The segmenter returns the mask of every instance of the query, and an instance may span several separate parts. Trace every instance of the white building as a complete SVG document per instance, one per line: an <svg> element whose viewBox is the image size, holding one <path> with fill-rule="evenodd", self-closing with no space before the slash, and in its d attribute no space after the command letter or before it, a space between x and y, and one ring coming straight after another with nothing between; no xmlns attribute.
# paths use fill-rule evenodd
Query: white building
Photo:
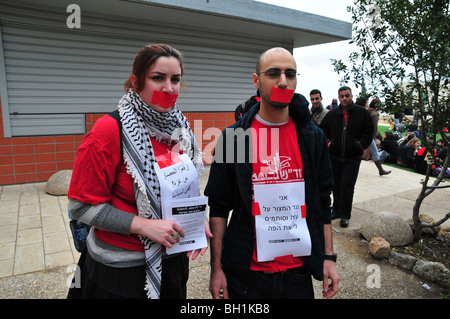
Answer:
<svg viewBox="0 0 450 319"><path fill-rule="evenodd" d="M138 49L149 43L167 43L180 50L184 54L186 88L180 95L178 104L184 113L223 112L233 112L235 107L255 92L251 79L258 55L270 47L281 46L291 50L298 47L351 39L351 23L250 0L42 0L0 0L0 94L1 98L0 145L13 145L16 137L34 137L32 144L36 145L38 136L84 135L89 128L86 124L86 114L105 113L115 109L120 98L123 94L123 84L130 74L132 62ZM2 175L16 175L5 171L0 161L0 185L10 183L12 179L1 179ZM0 156L15 156L13 148L9 154L5 149ZM13 183L35 180L14 178Z"/></svg>

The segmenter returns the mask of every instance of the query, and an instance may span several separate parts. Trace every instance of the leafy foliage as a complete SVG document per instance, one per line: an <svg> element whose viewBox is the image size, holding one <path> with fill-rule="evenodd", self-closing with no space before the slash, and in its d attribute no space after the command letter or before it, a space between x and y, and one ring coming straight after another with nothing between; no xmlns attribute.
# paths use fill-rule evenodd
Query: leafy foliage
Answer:
<svg viewBox="0 0 450 319"><path fill-rule="evenodd" d="M353 81L356 87L361 87L361 95L378 97L385 101L381 110L388 113L401 112L405 109L411 110L422 125L421 130L422 145L427 147L430 154L436 142L436 137L439 133L448 149L450 142L450 137L447 133L450 125L450 55L448 51L450 44L450 31L449 0L354 0L354 5L346 9L352 13L353 27L352 43L356 44L359 50L349 55L349 66L341 60L331 60L335 71L342 76L341 85ZM434 181L432 186L427 186L430 169L428 169L422 191L419 195L413 215L416 226L422 226L418 220L418 210L423 199L436 189L449 186L438 186L443 179L443 175ZM443 171L450 164L450 151L448 151ZM450 218L450 212L446 218Z"/></svg>
<svg viewBox="0 0 450 319"><path fill-rule="evenodd" d="M413 110L418 118L428 119L433 117L433 127L427 122L428 128L432 130L439 130L449 125L450 113L450 96L449 91L450 63L450 56L447 51L450 46L450 31L449 0L355 0L354 6L347 8L352 14L354 35L352 41L361 50L350 54L349 59L350 68L341 60L332 60L335 71L342 75L341 84L347 83L352 79L356 87L361 87L364 95L382 97L385 101L383 111L391 113L408 108Z"/></svg>

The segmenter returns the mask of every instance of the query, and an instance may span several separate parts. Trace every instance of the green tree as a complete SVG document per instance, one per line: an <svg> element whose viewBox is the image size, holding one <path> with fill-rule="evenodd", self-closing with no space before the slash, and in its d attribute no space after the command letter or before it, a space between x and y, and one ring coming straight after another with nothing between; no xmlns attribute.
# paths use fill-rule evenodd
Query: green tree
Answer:
<svg viewBox="0 0 450 319"><path fill-rule="evenodd" d="M349 66L341 60L331 60L335 71L342 76L341 84L352 80L356 87L363 86L369 95L384 99L383 112L392 113L408 108L412 109L416 118L420 119L422 126L421 142L432 155L437 135L441 135L449 151L450 137L446 132L450 125L450 88L449 84L450 72L450 33L449 0L355 0L353 6L346 8L352 13L353 27L353 37L351 43L356 44L358 51L350 54L348 62ZM450 212L434 224L427 224L419 220L420 207L424 199L437 189L450 187L445 184L444 173L450 162L450 150L447 154L441 174L435 179L430 179L434 159L430 162L413 210L414 232L414 240L421 239L423 227L434 227L441 224L450 218Z"/></svg>

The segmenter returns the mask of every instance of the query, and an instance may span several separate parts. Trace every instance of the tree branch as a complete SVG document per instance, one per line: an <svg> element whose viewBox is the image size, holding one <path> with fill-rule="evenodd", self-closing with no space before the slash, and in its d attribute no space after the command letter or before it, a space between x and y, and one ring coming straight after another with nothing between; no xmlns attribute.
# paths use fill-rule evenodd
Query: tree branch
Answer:
<svg viewBox="0 0 450 319"><path fill-rule="evenodd" d="M364 19L362 17L361 19L361 20L364 25L366 29L367 27L369 37L371 42L374 49L377 54L379 60L382 66L386 73L388 72L383 60L383 59L380 54L372 35L370 28L368 28L366 23ZM389 77L388 79L391 83L394 87L395 85L395 83L393 79Z"/></svg>
<svg viewBox="0 0 450 319"><path fill-rule="evenodd" d="M444 186L426 186L427 188L434 189L439 189L450 188L450 185L446 185Z"/></svg>
<svg viewBox="0 0 450 319"><path fill-rule="evenodd" d="M450 218L450 212L449 212L440 220L434 223L430 224L426 223L422 223L422 227L432 228L438 226L442 224Z"/></svg>

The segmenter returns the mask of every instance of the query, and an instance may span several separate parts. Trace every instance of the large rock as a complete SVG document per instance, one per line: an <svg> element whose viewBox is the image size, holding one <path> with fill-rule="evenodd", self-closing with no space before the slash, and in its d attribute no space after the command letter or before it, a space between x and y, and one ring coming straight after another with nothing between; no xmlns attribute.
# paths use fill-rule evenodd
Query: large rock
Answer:
<svg viewBox="0 0 450 319"><path fill-rule="evenodd" d="M71 177L72 175L72 170L63 170L57 172L50 177L45 187L45 192L51 195L60 196L67 195L69 189Z"/></svg>
<svg viewBox="0 0 450 319"><path fill-rule="evenodd" d="M389 257L390 253L390 244L384 239L380 237L375 237L370 240L369 245L369 251L372 256L377 259L384 259Z"/></svg>
<svg viewBox="0 0 450 319"><path fill-rule="evenodd" d="M450 271L442 263L436 262L424 261L418 260L415 264L413 268L413 273L422 278L428 280L438 283L445 286L450 278Z"/></svg>
<svg viewBox="0 0 450 319"><path fill-rule="evenodd" d="M394 214L386 212L382 212L371 214L363 221L360 231L363 237L370 242L371 239L377 237L381 237L390 243L391 246L401 246L409 244L413 241L413 233L409 224L400 217Z"/></svg>
<svg viewBox="0 0 450 319"><path fill-rule="evenodd" d="M411 271L417 261L418 260L414 257L406 254L399 253L394 251L391 251L388 259L389 263L395 266L397 266Z"/></svg>

